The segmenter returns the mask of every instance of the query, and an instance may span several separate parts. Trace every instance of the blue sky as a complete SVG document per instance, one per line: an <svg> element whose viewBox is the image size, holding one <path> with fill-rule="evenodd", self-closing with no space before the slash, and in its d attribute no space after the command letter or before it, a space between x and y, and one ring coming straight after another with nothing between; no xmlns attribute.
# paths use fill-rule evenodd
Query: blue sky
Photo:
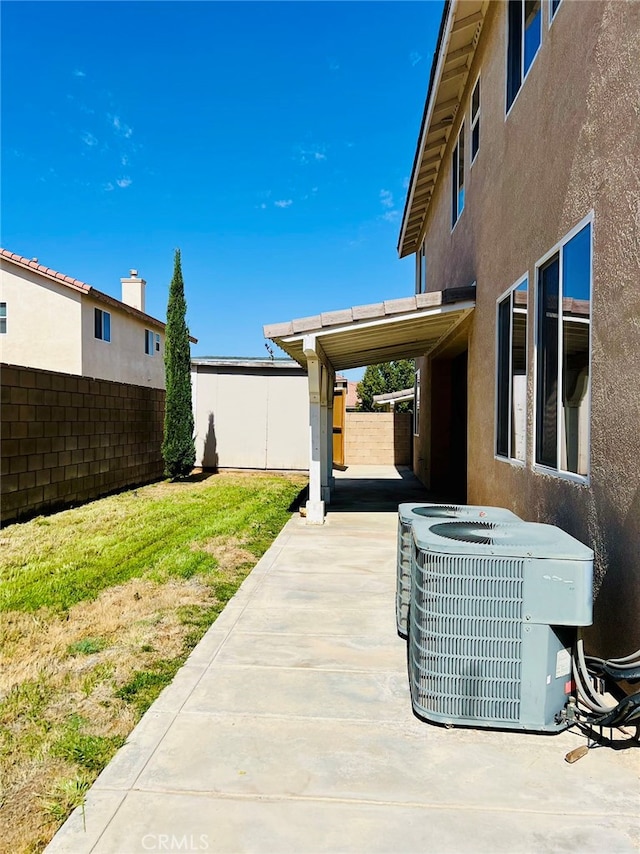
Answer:
<svg viewBox="0 0 640 854"><path fill-rule="evenodd" d="M120 280L133 267L147 280L147 312L159 318L165 316L174 247L181 247L190 330L199 340L192 354L264 356L263 324L413 293L413 261L396 259L397 236L421 118L442 7L442 2L3 2L2 13L2 245L120 298Z"/></svg>

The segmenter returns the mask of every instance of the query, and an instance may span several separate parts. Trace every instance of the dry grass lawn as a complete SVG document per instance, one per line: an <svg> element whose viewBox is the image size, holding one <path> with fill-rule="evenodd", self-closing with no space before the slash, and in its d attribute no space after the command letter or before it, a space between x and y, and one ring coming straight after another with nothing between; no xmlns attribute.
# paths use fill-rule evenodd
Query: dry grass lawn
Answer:
<svg viewBox="0 0 640 854"><path fill-rule="evenodd" d="M40 852L73 807L82 803L86 789L123 742L137 721L171 678L288 518L290 505L306 481L302 477L249 474L222 474L191 483L152 485L45 518L5 528L0 540L0 852Z"/></svg>

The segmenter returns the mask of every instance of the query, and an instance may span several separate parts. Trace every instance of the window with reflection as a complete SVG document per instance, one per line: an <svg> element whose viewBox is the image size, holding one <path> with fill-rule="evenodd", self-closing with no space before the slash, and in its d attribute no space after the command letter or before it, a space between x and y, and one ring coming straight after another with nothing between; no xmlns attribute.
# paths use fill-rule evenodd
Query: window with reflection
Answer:
<svg viewBox="0 0 640 854"><path fill-rule="evenodd" d="M507 111L509 110L521 87L524 79L540 47L542 38L542 23L541 0L509 0L507 14Z"/></svg>
<svg viewBox="0 0 640 854"><path fill-rule="evenodd" d="M426 293L426 278L427 274L426 251L425 243L424 240L419 250L416 254L416 287L415 289L417 294Z"/></svg>
<svg viewBox="0 0 640 854"><path fill-rule="evenodd" d="M518 283L498 302L497 313L497 374L496 397L496 455L524 463L526 451L526 404L527 382L527 346L528 280L525 278Z"/></svg>
<svg viewBox="0 0 640 854"><path fill-rule="evenodd" d="M479 151L480 133L480 78L478 78L473 91L471 101L471 163L473 163Z"/></svg>
<svg viewBox="0 0 640 854"><path fill-rule="evenodd" d="M537 334L536 445L536 463L563 472L586 476L589 471L590 370L591 282L591 223L587 223L560 246L559 250L538 270L537 293Z"/></svg>
<svg viewBox="0 0 640 854"><path fill-rule="evenodd" d="M464 208L465 198L464 180L465 180L464 164L465 126L463 122L459 131L458 140L452 155L452 228L454 227L458 219Z"/></svg>

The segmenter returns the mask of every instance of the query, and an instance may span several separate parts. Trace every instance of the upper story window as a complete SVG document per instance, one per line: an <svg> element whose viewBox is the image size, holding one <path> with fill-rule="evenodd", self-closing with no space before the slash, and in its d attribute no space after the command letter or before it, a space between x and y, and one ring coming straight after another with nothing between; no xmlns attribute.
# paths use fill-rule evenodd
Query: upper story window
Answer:
<svg viewBox="0 0 640 854"><path fill-rule="evenodd" d="M96 339L100 339L110 343L111 340L111 316L109 312L94 308L94 335Z"/></svg>
<svg viewBox="0 0 640 854"><path fill-rule="evenodd" d="M0 334L7 334L7 302L0 302Z"/></svg>
<svg viewBox="0 0 640 854"><path fill-rule="evenodd" d="M414 376L414 396L413 419L413 432L415 436L419 435L420 417L420 369L417 369Z"/></svg>
<svg viewBox="0 0 640 854"><path fill-rule="evenodd" d="M153 356L154 352L154 332L145 329L145 354Z"/></svg>
<svg viewBox="0 0 640 854"><path fill-rule="evenodd" d="M536 464L565 473L587 476L589 472L590 392L590 337L591 315L591 221L578 226L538 268L536 291L537 318L536 333L536 441L535 460Z"/></svg>
<svg viewBox="0 0 640 854"><path fill-rule="evenodd" d="M550 7L550 12L549 12L551 21L553 19L558 8L560 6L561 0L550 0L549 9Z"/></svg>
<svg viewBox="0 0 640 854"><path fill-rule="evenodd" d="M508 0L508 38L507 61L507 100L506 107L508 112L520 89L522 83L536 55L541 44L542 34L542 23L541 0Z"/></svg>
<svg viewBox="0 0 640 854"><path fill-rule="evenodd" d="M155 336L155 350L156 352L160 352L160 334L156 333Z"/></svg>
<svg viewBox="0 0 640 854"><path fill-rule="evenodd" d="M497 361L496 384L496 454L500 457L525 462L526 434L527 353L528 299L528 281L526 277L508 291L506 295L499 300L497 306Z"/></svg>
<svg viewBox="0 0 640 854"><path fill-rule="evenodd" d="M472 94L471 105L471 163L473 163L479 151L480 133L480 78L478 78Z"/></svg>
<svg viewBox="0 0 640 854"><path fill-rule="evenodd" d="M458 140L453 152L452 159L452 228L454 227L464 207L465 198L464 177L464 144L465 126L463 122L459 131Z"/></svg>
<svg viewBox="0 0 640 854"><path fill-rule="evenodd" d="M426 277L427 273L426 264L426 250L425 243L424 240L416 255L416 293L418 294L426 292Z"/></svg>

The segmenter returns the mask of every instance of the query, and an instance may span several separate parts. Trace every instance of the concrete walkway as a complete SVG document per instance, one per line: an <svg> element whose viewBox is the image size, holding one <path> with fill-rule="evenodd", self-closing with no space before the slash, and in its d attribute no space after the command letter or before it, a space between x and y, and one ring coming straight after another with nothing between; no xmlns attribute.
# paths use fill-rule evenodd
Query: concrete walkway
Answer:
<svg viewBox="0 0 640 854"><path fill-rule="evenodd" d="M405 645L395 632L396 507L399 501L428 499L408 472L350 468L339 478L335 502L323 528L308 526L298 516L291 520L193 653L172 684L163 692L88 794L84 818L77 809L49 846L48 852L116 854L155 851L207 851L219 854L311 854L315 852L426 854L445 852L622 852L640 848L639 749L595 749L573 766L563 756L585 739L570 733L551 736L441 728L419 721L412 715L406 678Z"/></svg>

